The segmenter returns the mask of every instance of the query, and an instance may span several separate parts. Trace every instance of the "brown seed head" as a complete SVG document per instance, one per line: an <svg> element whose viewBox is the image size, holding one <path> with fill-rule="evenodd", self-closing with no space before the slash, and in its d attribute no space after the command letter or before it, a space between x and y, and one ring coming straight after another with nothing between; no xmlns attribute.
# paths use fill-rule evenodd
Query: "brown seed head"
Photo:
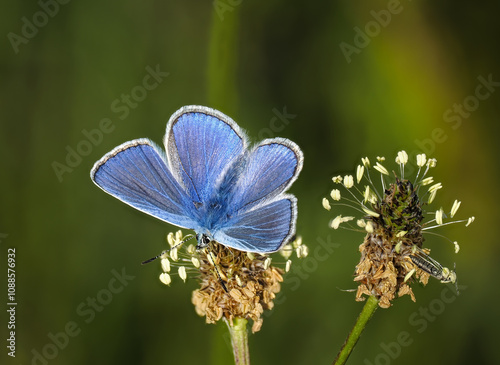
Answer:
<svg viewBox="0 0 500 365"><path fill-rule="evenodd" d="M200 289L195 290L192 294L192 302L198 315L205 316L207 323L214 323L223 317L232 322L234 317L253 319L252 333L260 330L263 320L261 316L265 310L272 309L274 305L273 300L281 288L283 270L266 264L267 257L259 254L248 255L244 252L229 248L217 243L212 243L210 250L215 258L216 268L209 258L210 253L201 253L199 273ZM217 275L216 267L224 281L228 291L224 290Z"/></svg>
<svg viewBox="0 0 500 365"><path fill-rule="evenodd" d="M414 271L416 278L426 285L429 275L421 270L411 261L410 256L413 246L422 247L423 240L421 223L423 216L420 203L412 185L409 181L396 178L396 182L386 189L384 199L373 206L373 211L379 215L366 218L372 221L373 232L367 234L359 249L361 253L360 263L356 266L355 279L359 283L356 300L364 300L363 294L372 295L379 299L379 305L384 308L391 307L391 301L397 296L408 295L415 301L414 295L409 285L414 279L406 277Z"/></svg>

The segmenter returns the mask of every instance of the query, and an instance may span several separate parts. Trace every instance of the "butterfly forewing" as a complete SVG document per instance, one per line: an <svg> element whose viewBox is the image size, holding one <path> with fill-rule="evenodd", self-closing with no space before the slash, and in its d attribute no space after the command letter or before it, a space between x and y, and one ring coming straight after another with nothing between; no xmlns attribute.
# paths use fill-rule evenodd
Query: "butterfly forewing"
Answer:
<svg viewBox="0 0 500 365"><path fill-rule="evenodd" d="M146 139L139 139L124 143L106 155L95 164L91 172L91 178L101 189L113 196L139 210L169 223L182 227L193 228L197 225L187 213L186 206L189 200L183 189L177 182L169 170L160 150L150 141Z"/></svg>
<svg viewBox="0 0 500 365"><path fill-rule="evenodd" d="M213 194L215 188L234 161L245 151L246 144L244 135L238 126L231 119L223 120L221 115L217 116L209 114L210 109L202 107L186 107L173 116L167 125L167 132L165 139L167 154L172 170L182 184L193 201L206 204Z"/></svg>
<svg viewBox="0 0 500 365"><path fill-rule="evenodd" d="M247 210L259 204L272 199L286 190L297 177L302 167L302 153L296 144L288 140L280 138L276 138L263 141L249 154L247 163L237 183L234 187L230 203L230 209L234 211Z"/></svg>

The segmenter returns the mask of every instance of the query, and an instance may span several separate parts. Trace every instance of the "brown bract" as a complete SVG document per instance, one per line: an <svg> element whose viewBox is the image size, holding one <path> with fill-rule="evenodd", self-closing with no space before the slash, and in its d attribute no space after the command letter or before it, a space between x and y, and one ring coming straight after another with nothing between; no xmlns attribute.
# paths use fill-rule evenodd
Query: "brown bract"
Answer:
<svg viewBox="0 0 500 365"><path fill-rule="evenodd" d="M391 306L391 302L396 296L410 295L412 300L415 301L415 296L409 284L414 281L413 277L409 278L405 283L405 276L415 269L415 278L425 285L428 283L429 275L415 266L409 257L411 253L411 248L404 244L400 246L399 254L395 249L395 245L390 240L384 239L375 233L366 235L364 243L360 245L361 258L360 263L356 266L355 281L359 282L356 298L357 301L362 301L366 299L362 295L372 295L379 299L379 306L383 308L387 308Z"/></svg>
<svg viewBox="0 0 500 365"><path fill-rule="evenodd" d="M267 257L255 253L252 258L244 252L229 248L214 242L210 249L213 255L215 266L211 263L210 252L200 254L200 288L192 292L192 302L198 315L205 316L207 323L214 323L223 317L232 323L233 318L253 319L252 333L260 330L263 320L262 315L264 311L272 309L274 305L273 300L281 288L280 284L283 280L283 270L264 264ZM219 274L228 290L227 293L221 284Z"/></svg>

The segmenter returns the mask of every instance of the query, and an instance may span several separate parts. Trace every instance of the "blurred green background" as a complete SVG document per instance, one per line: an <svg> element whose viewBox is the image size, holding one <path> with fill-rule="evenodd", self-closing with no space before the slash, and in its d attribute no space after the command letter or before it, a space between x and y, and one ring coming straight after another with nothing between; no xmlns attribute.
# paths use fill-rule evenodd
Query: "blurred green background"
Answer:
<svg viewBox="0 0 500 365"><path fill-rule="evenodd" d="M49 364L163 364L172 363L231 364L232 357L223 325L206 325L189 302L197 282L175 280L169 289L159 282L159 262L143 266L139 263L165 249L165 235L176 228L132 209L102 192L91 181L88 174L94 162L121 142L145 136L161 144L166 121L182 105L199 104L220 108L245 128L253 141L272 136L288 137L300 145L306 158L301 176L291 190L299 199L298 232L310 247L311 259L296 262L304 273L299 280L285 280L276 308L265 318L262 330L250 338L251 361L255 364L330 364L362 307L346 289L354 288L353 275L363 234L328 229L328 223L339 211L326 212L320 202L334 187L330 177L352 171L361 157L383 155L391 162L398 151L423 152L439 160L433 176L444 185L434 204L449 209L454 199L463 201L457 218L476 216L476 222L466 229L461 225L446 227L438 232L462 244L458 256L443 238L428 235L426 243L435 258L450 268L455 261L462 294L445 303L441 297L451 289L433 279L426 288L415 287L416 304L406 297L395 301L393 308L377 311L348 362L354 364L498 364L498 291L492 280L498 277L499 247L494 230L498 217L497 197L500 100L499 3L478 4L464 1L373 1L365 3L313 1L249 1L221 0L214 3L198 1L19 2L4 4L0 13L3 38L1 49L0 217L1 339L0 364L45 364L35 357L46 349ZM7 356L7 248L16 248L16 358ZM221 30L238 44L236 49L210 50L211 36ZM325 261L314 259L315 247L328 240L337 246ZM105 293L115 273L128 274L121 289L108 298ZM406 331L412 340L403 346L392 344ZM143 78L156 69L156 86L151 78L146 91ZM91 308L87 299L98 297L107 304ZM285 123L279 123L278 113L289 113ZM479 88L481 78L491 81L488 87ZM73 334L63 342L62 331ZM78 158L68 151L81 150Z"/></svg>

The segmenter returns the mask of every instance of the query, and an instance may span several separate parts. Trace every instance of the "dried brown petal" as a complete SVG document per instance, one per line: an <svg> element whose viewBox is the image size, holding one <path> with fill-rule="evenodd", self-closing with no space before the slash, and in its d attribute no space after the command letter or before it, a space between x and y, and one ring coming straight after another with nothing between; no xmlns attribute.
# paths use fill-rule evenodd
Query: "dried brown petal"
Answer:
<svg viewBox="0 0 500 365"><path fill-rule="evenodd" d="M200 254L200 289L195 290L192 295L192 302L198 315L205 316L207 323L213 323L223 318L230 320L237 317L253 319L252 331L256 332L260 330L263 322L262 313L273 308L275 295L280 291L283 278L281 269L271 266L266 269L265 264L266 257L258 254L249 255L245 252L238 251L218 244L213 244L212 255ZM219 280L219 275L224 281L229 292L225 292ZM216 267L219 274L218 276L212 261L218 263ZM214 260L209 256L214 256Z"/></svg>

